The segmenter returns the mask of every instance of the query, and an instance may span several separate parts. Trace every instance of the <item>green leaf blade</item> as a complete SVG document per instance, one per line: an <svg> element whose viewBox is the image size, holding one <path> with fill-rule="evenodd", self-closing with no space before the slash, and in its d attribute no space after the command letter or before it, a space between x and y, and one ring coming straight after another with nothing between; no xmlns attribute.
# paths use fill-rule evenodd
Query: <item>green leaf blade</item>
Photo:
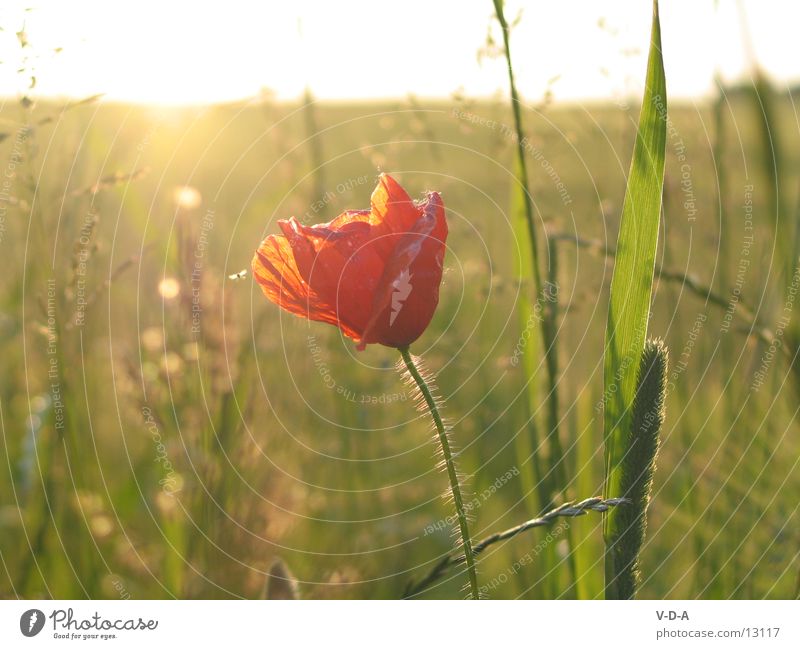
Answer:
<svg viewBox="0 0 800 649"><path fill-rule="evenodd" d="M605 344L604 375L604 420L606 472L605 497L619 496L622 456L625 450L625 439L632 426L632 407L635 394L638 366L647 333L661 210L666 144L666 82L663 64L657 0L653 4L653 18L645 90L623 207L617 246L617 253L611 284ZM609 512L605 524L606 545L612 544L617 535L615 512ZM607 584L613 583L613 555L606 554ZM615 595L607 591L607 597Z"/></svg>

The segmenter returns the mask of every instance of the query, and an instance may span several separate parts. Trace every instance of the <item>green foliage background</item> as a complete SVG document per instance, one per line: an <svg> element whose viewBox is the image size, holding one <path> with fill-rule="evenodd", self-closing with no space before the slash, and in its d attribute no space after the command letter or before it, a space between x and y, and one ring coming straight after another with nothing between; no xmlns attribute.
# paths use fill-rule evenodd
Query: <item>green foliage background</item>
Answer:
<svg viewBox="0 0 800 649"><path fill-rule="evenodd" d="M451 232L440 305L431 327L412 349L435 372L473 499L472 528L476 539L538 514L531 498L529 434L524 367L512 362L523 332L515 310L520 294L508 200L514 177L512 119L506 101L433 103L410 99L376 104L281 105L266 101L201 109L147 108L109 103L89 104L61 113L59 105L2 106L1 170L15 160L0 240L0 398L2 437L0 448L0 595L7 597L260 597L273 558L283 558L305 597L398 597L407 581L453 547L451 510L440 498L447 480L434 466L430 430L407 401L391 349L371 348L360 354L333 327L300 321L268 304L252 281L227 279L247 266L260 239L290 214L317 223L350 208L365 208L379 170L393 173L415 197L432 188L443 192ZM728 298L737 281L745 232L745 200L752 200L753 241L732 325L724 329L724 310L681 284L656 277L650 335L664 336L672 354L667 412L642 563L642 597L791 597L797 580L798 396L782 354L775 354L760 390L750 389L768 346L740 318L749 304L762 328L778 329L785 299L784 263L773 257L776 241L794 236L795 214L787 208L773 219L772 177L778 173L785 206L797 204L798 134L792 98L769 88L727 88L719 120L712 105L670 105L664 212L656 266L684 273ZM600 494L603 486L602 360L611 266L600 247L615 244L639 107L525 105L530 177L539 231L596 241L582 249L563 239L557 243L559 391L569 499ZM542 597L568 590L562 547L566 526L533 530L481 555L478 573L491 598ZM578 545L584 597L602 597L603 551L600 517L591 515L568 523ZM63 410L54 405L48 337L48 285L53 279L58 383ZM771 130L782 151L779 167L767 166L759 96L769 91ZM192 334L192 265L202 240L202 335ZM73 326L78 290L73 268L85 248L85 293L94 296L83 326ZM203 200L195 209L177 208L172 193L182 184L197 188ZM463 578L457 575L433 589L431 597L460 597ZM179 282L180 296L163 301L157 286L166 276ZM87 248L80 241L89 213L98 219ZM543 546L556 547L546 570L537 560ZM53 115L20 141L20 127ZM721 122L725 140L717 149L714 137Z"/></svg>

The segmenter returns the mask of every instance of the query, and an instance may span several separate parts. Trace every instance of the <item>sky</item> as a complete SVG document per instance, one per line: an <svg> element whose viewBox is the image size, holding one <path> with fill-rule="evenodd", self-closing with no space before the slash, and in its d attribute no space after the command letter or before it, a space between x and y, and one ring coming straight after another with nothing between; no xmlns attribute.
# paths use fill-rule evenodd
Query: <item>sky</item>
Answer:
<svg viewBox="0 0 800 649"><path fill-rule="evenodd" d="M470 96L488 96L508 89L502 60L478 55L490 31L499 42L500 30L493 24L491 0L452 0L248 2L229 0L222 2L71 0L1 0L0 9L0 97L25 92L28 76L17 72L22 66L35 68L35 95L79 98L104 92L106 99L163 104L201 104L254 97L266 89L278 99L296 99L307 85L319 99L373 99L406 97L448 97L458 90ZM529 101L539 100L549 89L555 101L605 100L640 93L649 39L650 3L646 0L537 0L530 2L505 0L509 19L523 13L511 36L519 90ZM765 0L661 0L664 58L671 98L697 99L711 91L715 73L730 81L750 76L753 59L779 84L800 81L800 59L796 34L800 16L800 3ZM21 50L16 33L24 24L30 47Z"/></svg>

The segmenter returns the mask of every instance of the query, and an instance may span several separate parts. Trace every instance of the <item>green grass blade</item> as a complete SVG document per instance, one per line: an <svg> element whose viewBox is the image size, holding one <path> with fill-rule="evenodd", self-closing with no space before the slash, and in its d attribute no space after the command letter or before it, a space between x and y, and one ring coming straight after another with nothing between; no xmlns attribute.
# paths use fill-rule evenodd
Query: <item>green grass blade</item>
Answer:
<svg viewBox="0 0 800 649"><path fill-rule="evenodd" d="M522 467L530 457L533 470L522 471L522 484L530 503L530 510L533 516L548 507L551 494L545 472L541 466L539 450L540 441L535 419L538 403L537 393L538 383L536 379L540 339L532 295L534 256L527 234L528 223L525 213L525 188L518 182L511 187L510 213L514 235L518 246L516 257L516 274L520 287L516 308L520 331L528 334L526 344L520 346L513 359L514 364L521 364L528 384L525 393L528 418L528 435L523 432L519 433L515 441L518 461ZM515 167L516 178L520 178L520 167L518 163Z"/></svg>
<svg viewBox="0 0 800 649"><path fill-rule="evenodd" d="M536 301L542 299L544 286L541 273L533 203L528 182L525 141L520 99L516 86L510 46L510 26L504 14L503 0L493 0L496 16L502 31L514 122L516 152L515 171L516 183L512 190L512 208L515 234L518 247L517 259L520 263L520 301L518 307L522 334L532 334L534 327L538 325L547 374L547 401L545 405L547 417L544 452L551 467L546 472L543 462L537 457L534 461L534 468L539 485L541 509L549 508L566 497L567 480L559 434L557 352L553 317L549 314L535 315ZM528 380L528 401L530 412L531 444L538 447L539 443L534 417L539 399L535 370L538 365L536 346L531 344L532 335L522 352L523 362ZM570 550L566 562L569 573L566 593L572 598L575 593L574 583L575 579L574 559ZM524 453L528 444L522 439L516 444L518 454ZM568 530L567 543L569 548L573 547L571 535ZM555 576L545 581L554 583L559 579Z"/></svg>
<svg viewBox="0 0 800 649"><path fill-rule="evenodd" d="M516 309L520 332L528 335L526 344L519 347L513 362L521 364L527 384L525 392L525 411L528 421L525 429L517 432L514 445L518 466L523 467L520 476L528 510L532 518L549 508L551 502L551 475L542 464L541 441L535 415L541 398L537 371L541 338L532 297L534 258L528 235L528 223L525 206L525 188L520 181L512 183L510 205L510 213L514 235L518 245L516 260L516 273L520 286ZM557 568L558 560L555 544L546 544L539 559L542 574L547 575L534 588L534 596L548 599L555 598L559 593ZM515 167L516 178L522 178L518 161Z"/></svg>
<svg viewBox="0 0 800 649"><path fill-rule="evenodd" d="M664 175L666 136L666 83L662 57L658 4L655 0L645 90L623 208L610 294L604 359L605 403L604 420L606 472L605 481L605 496L620 496L621 463L625 448L625 441L632 424L632 408L636 387L638 364L646 338L658 237ZM619 518L612 512L608 513L604 528L607 548L618 533ZM615 597L613 590L613 554L606 552L606 597Z"/></svg>

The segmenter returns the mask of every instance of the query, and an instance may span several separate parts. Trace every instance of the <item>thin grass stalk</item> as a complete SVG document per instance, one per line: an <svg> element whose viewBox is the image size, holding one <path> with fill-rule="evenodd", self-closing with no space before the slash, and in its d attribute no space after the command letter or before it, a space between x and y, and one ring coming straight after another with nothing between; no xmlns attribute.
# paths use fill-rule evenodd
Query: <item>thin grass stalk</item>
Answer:
<svg viewBox="0 0 800 649"><path fill-rule="evenodd" d="M502 0L493 0L497 18L503 34L504 50L507 66L515 131L517 162L517 179L522 197L529 241L534 294L538 297L542 295L543 285L540 267L538 241L532 199L529 185L525 147L526 139L522 122L521 105L514 75L510 46L510 28L504 14ZM556 454L560 444L558 440L558 394L556 351L553 334L545 319L540 319L549 386L549 403L555 403L557 407L548 406L549 424L549 440L553 447L554 473L558 479L563 470L560 462L561 456ZM558 489L564 489L564 480L559 480L560 484L553 485Z"/></svg>
<svg viewBox="0 0 800 649"><path fill-rule="evenodd" d="M549 525L559 518L571 518L583 516L590 512L605 512L614 507L628 504L628 500L624 498L606 499L599 497L593 497L575 503L567 502L541 516L530 520L502 532L493 534L483 539L474 546L473 553L476 556L482 553L492 545L512 538L528 530ZM404 592L404 598L412 597L419 594L430 586L444 577L450 569L467 561L465 554L452 553L447 555L433 566L427 575L418 581L409 583Z"/></svg>
<svg viewBox="0 0 800 649"><path fill-rule="evenodd" d="M680 284L683 288L707 302L724 310L728 308L729 302L722 293L715 291L709 286L698 281L694 276L685 274L681 271L664 267L656 267L655 276L661 281ZM775 333L758 320L753 309L744 299L740 298L734 316L743 323L739 332L757 339L769 345L775 340ZM612 259L618 253L613 246L607 246L597 239L587 239L564 233L552 233L550 239L572 243L577 247L592 250ZM784 345L779 350L789 361L792 357L794 346Z"/></svg>
<svg viewBox="0 0 800 649"><path fill-rule="evenodd" d="M309 152L309 161L311 166L313 182L312 197L312 204L322 200L325 195L325 177L324 158L318 124L315 101L310 88L306 87L304 94L303 109L304 121ZM327 208L326 204L323 209Z"/></svg>
<svg viewBox="0 0 800 649"><path fill-rule="evenodd" d="M717 192L716 201L720 224L719 247L719 291L730 304L732 287L729 274L733 268L731 228L735 225L730 219L726 201L730 193L726 160L726 113L730 110L723 80L718 76L715 81L717 90L717 97L714 103L714 138L712 150L716 174ZM707 575L715 572L706 570L711 553L707 551L708 540L701 529L695 536L694 544L696 551L698 568L695 572L695 592L701 592L708 584ZM724 388L727 382L723 403L723 412L728 421L735 422L742 394L737 394L736 385L725 376L722 380ZM735 340L725 336L720 341L720 367L734 367L739 353ZM697 489L691 489L687 494L687 512L695 512L701 508L693 502L697 497ZM683 402L688 403L688 395L683 387L679 396ZM686 480L691 484L694 476L688 475ZM683 434L688 437L688 428ZM742 393L742 385L738 391Z"/></svg>
<svg viewBox="0 0 800 649"><path fill-rule="evenodd" d="M548 261L547 286L536 294L545 303L544 315L542 319L543 337L546 346L545 353L549 383L549 391L547 401L548 409L549 433L553 463L553 467L556 477L556 485L563 495L567 489L568 481L564 459L564 452L558 435L560 406L558 384L558 357L556 345L557 320L558 316L558 263L557 246L555 242L547 241Z"/></svg>
<svg viewBox="0 0 800 649"><path fill-rule="evenodd" d="M534 212L528 178L525 146L526 142L521 111L521 103L515 80L510 44L510 27L503 11L503 0L493 0L496 16L502 32L514 123L516 144L516 175L527 227L529 254L522 257L529 256L535 300L542 299L544 289L539 262L539 253ZM559 415L557 350L554 329L551 319L546 316L539 319L547 377L548 391L547 408L548 430L545 438L548 445L548 455L551 461L551 477L547 479L547 473L538 475L537 479L545 483L544 487L547 491L547 499L540 503L544 509L555 504L555 497L565 497L567 481L562 448L559 437ZM572 543L568 537L569 551L568 566L570 573L570 592L573 596L576 573L571 551ZM529 400L531 404L531 417L536 410L535 383L529 375ZM526 348L522 354L527 356L533 354L535 350ZM527 321L522 321L522 327L529 326ZM535 422L532 426L535 432Z"/></svg>
<svg viewBox="0 0 800 649"><path fill-rule="evenodd" d="M63 489L58 489L55 467L62 462L76 494L90 481L88 469L72 471L69 458L79 458L81 451L78 416L81 401L68 374L64 346L67 342L65 334L67 328L65 291L58 282L61 278L55 267L41 262L52 256L51 231L45 219L47 210L42 204L36 166L37 154L34 103L23 97L20 103L24 133L24 162L18 172L23 193L29 200L28 228L26 242L31 252L26 254L21 287L22 319L26 319L25 294L29 291L28 286L40 288L47 281L54 280L53 317L46 334L53 337L53 353L46 351L50 393L57 388L62 405L63 419L61 426L57 425L55 410L51 407L49 421L53 434L48 440L42 435L36 443L35 452L42 457L37 463L41 473L42 499L30 556L26 556L20 568L20 592L26 592L38 572L44 580L49 571L41 558L47 554L46 547L51 528L60 529L74 527L77 536L86 533L89 539L58 535L60 548L64 553L71 575L72 596L86 597L92 591L96 582L96 544L80 512L73 511ZM43 320L49 321L49 294L46 303L40 295ZM80 511L80 502L75 503Z"/></svg>
<svg viewBox="0 0 800 649"><path fill-rule="evenodd" d="M544 459L538 451L541 443L535 414L538 408L537 392L534 379L539 363L536 353L536 345L533 339L533 321L536 317L533 301L526 290L521 290L516 310L520 329L531 333L531 340L522 348L519 360L522 368L524 377L530 382L525 391L525 400L528 435L518 434L515 439L515 449L521 466L530 459L533 469L533 476L528 472L522 472L522 482L525 493L531 495L536 492L538 503L530 506L531 514L540 513L548 508L552 501L551 476L544 466ZM520 243L518 259L518 276L521 287L528 285L533 276L533 269L537 267L530 245L530 241L525 234L527 227L517 216L525 210L523 197L524 191L520 191L515 187L511 194L510 210L513 216L513 225L514 235Z"/></svg>
<svg viewBox="0 0 800 649"><path fill-rule="evenodd" d="M724 302L729 303L732 288L729 274L734 267L731 231L734 224L726 202L730 192L726 159L726 117L730 109L723 79L717 75L715 81L717 96L713 106L714 134L712 150L716 183L716 205L719 222L719 249L718 266L721 270L718 281L719 294L726 297ZM706 551L711 539L704 528L699 528L693 535L692 545L695 557L692 592L699 592L709 585L708 576L714 574L709 564L713 553ZM695 517L702 509L702 498L692 486L694 477L691 471L685 471L686 510L689 515ZM733 367L738 350L734 339L726 336L720 340L720 367ZM729 421L735 421L738 404L730 387L723 396L723 411ZM688 403L686 384L681 381L678 396L681 402ZM686 426L681 435L684 447L689 448L690 429ZM727 378L723 376L722 389Z"/></svg>
<svg viewBox="0 0 800 649"><path fill-rule="evenodd" d="M726 200L729 191L727 173L725 139L726 111L728 104L724 83L718 76L715 81L717 90L717 97L714 103L713 115L714 119L714 138L712 148L715 176L717 187L716 203L720 226L719 239L719 264L722 271L719 275L719 288L721 294L726 295L730 287L730 281L727 273L732 266L731 259L731 239L729 230L728 215Z"/></svg>
<svg viewBox="0 0 800 649"><path fill-rule="evenodd" d="M556 487L565 499L569 482L566 459L558 434L560 406L558 384L559 369L557 348L555 344L558 327L559 306L558 301L559 290L558 275L558 242L547 240L548 257L547 282L543 293L538 294L544 303L542 326L547 332L543 340L551 342L545 353L550 387L547 402L548 408L550 449ZM565 535L567 556L565 560L568 570L568 583L565 593L557 593L558 597L564 594L576 600L580 596L582 574L578 573L574 539L575 531L568 525Z"/></svg>
<svg viewBox="0 0 800 649"><path fill-rule="evenodd" d="M600 399L599 390L597 396L590 387L576 386L576 392L581 395L574 407L575 423L573 434L575 441L575 461L572 473L575 480L575 488L578 493L592 493L597 491L598 483L595 457L598 451L594 411L594 405ZM576 581L576 598L585 600L601 598L604 587L601 563L597 559L603 552L602 542L592 533L593 529L588 524L580 523L573 526L577 537L581 540L574 548L575 564L578 577Z"/></svg>
<svg viewBox="0 0 800 649"><path fill-rule="evenodd" d="M473 599L479 599L479 591L468 521L461 491L459 478L451 450L447 431L429 385L430 379L426 380L418 370L415 360L410 353L408 347L399 350L408 375L416 385L434 422L442 455L450 484L450 490L458 519L463 551L468 575L470 592Z"/></svg>

